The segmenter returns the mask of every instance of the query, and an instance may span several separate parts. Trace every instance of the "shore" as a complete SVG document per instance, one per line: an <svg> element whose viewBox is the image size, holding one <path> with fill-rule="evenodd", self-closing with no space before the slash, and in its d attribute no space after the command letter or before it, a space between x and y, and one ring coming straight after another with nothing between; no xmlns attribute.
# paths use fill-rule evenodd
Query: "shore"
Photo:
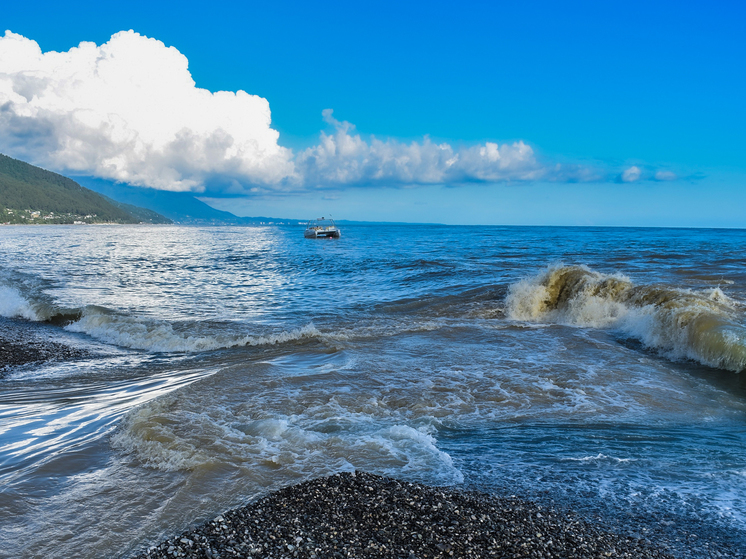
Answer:
<svg viewBox="0 0 746 559"><path fill-rule="evenodd" d="M7 368L34 363L40 363L48 361L63 361L88 357L88 352L53 341L41 335L38 324L30 324L25 321L4 318L0 317L0 377Z"/></svg>
<svg viewBox="0 0 746 559"><path fill-rule="evenodd" d="M702 520L672 517L652 518L616 511L611 517L587 511L583 502L564 501L556 510L552 500L535 503L512 497L425 486L357 472L313 480L282 490L219 517L136 556L141 559L183 557L206 558L230 557L305 558L370 557L415 559L461 557L566 557L571 558L604 557L746 558L741 540ZM90 358L93 353L60 342L50 325L0 317L0 377L17 366ZM513 490L504 486L497 492L508 496ZM585 513L583 517L567 512L568 507Z"/></svg>
<svg viewBox="0 0 746 559"><path fill-rule="evenodd" d="M137 555L137 559L251 557L274 558L401 558L405 559L506 557L547 558L672 558L650 542L614 534L570 514L518 499L415 484L361 472L339 474L309 481L278 491L248 505L222 514L213 520Z"/></svg>

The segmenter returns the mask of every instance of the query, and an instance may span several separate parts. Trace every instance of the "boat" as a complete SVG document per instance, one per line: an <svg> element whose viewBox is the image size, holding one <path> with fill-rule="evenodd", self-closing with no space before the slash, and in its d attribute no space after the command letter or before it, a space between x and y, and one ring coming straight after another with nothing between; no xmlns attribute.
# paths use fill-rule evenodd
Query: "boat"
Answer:
<svg viewBox="0 0 746 559"><path fill-rule="evenodd" d="M310 220L308 223L304 233L304 237L309 238L341 238L341 230L337 228L333 220L334 219L321 217L314 220Z"/></svg>

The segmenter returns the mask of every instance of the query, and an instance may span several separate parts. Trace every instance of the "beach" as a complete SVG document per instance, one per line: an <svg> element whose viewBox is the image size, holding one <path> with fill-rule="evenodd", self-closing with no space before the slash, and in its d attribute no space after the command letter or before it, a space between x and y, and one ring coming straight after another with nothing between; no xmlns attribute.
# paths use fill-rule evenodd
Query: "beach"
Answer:
<svg viewBox="0 0 746 559"><path fill-rule="evenodd" d="M434 487L361 472L342 472L282 489L244 506L224 512L214 519L137 554L133 559L169 559L176 557L215 559L223 557L309 558L395 558L417 559L502 557L571 558L611 557L628 558L654 558L687 557L681 545L673 545L680 552L674 555L665 551L673 542L662 539L658 545L649 539L629 535L641 528L627 526L627 535L616 534L599 522L591 522L574 512L510 496L500 497L477 491L467 491L453 487ZM90 352L48 340L23 321L0 318L0 372L21 366L90 358ZM738 551L721 542L712 547L715 556L738 557ZM697 534L690 532L691 544L697 546Z"/></svg>
<svg viewBox="0 0 746 559"><path fill-rule="evenodd" d="M398 558L411 559L507 557L546 558L672 558L649 542L612 534L575 516L513 497L501 498L481 493L431 487L354 471L312 480L279 491L241 508L224 513L209 522L138 555L137 559L245 557L250 556L272 558L293 557L304 558Z"/></svg>
<svg viewBox="0 0 746 559"><path fill-rule="evenodd" d="M8 319L0 316L0 376L9 368L28 364L41 363L49 361L64 361L84 358L90 356L90 352L54 341L43 335L39 328L29 328L25 321Z"/></svg>
<svg viewBox="0 0 746 559"><path fill-rule="evenodd" d="M615 534L572 513L541 505L515 497L499 497L480 492L427 486L361 472L344 472L298 484L270 494L243 507L224 512L213 520L190 530L136 555L134 559L167 559L178 557L214 559L245 556L275 558L400 557L408 559L505 557L572 558L608 557L631 558L673 558L649 540ZM0 319L0 371L23 365L88 358L90 353L38 336L23 321Z"/></svg>

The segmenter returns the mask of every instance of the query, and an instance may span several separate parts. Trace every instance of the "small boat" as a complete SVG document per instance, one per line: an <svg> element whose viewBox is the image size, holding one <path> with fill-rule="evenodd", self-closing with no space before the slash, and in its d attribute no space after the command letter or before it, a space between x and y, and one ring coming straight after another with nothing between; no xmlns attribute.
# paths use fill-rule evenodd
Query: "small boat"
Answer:
<svg viewBox="0 0 746 559"><path fill-rule="evenodd" d="M304 233L304 237L309 238L341 238L341 230L337 228L332 218L327 219L322 217L314 220L310 220L308 223Z"/></svg>

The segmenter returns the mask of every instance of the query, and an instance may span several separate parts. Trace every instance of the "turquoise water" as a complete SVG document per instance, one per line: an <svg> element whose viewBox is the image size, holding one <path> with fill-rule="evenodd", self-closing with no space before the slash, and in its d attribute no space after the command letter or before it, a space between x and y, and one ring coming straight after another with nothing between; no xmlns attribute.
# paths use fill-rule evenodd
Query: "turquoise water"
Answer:
<svg viewBox="0 0 746 559"><path fill-rule="evenodd" d="M304 240L303 227L53 226L0 228L0 311L6 326L88 350L91 358L6 369L0 379L0 557L126 557L176 532L281 486L342 470L360 469L411 480L499 491L568 506L619 529L667 545L679 556L743 555L746 544L746 320L746 230L706 230L404 226L349 225L340 239Z"/></svg>

